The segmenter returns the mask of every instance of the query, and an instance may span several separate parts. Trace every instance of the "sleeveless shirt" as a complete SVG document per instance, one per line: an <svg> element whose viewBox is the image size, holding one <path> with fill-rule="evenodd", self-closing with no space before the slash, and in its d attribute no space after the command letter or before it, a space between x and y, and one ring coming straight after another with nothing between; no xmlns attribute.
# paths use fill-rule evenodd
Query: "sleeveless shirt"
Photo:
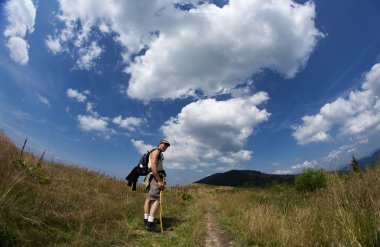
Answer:
<svg viewBox="0 0 380 247"><path fill-rule="evenodd" d="M163 162L164 158L162 153L161 152L158 160L157 163L157 171L160 171L164 170L163 167ZM149 158L148 168L151 168L151 163L153 163L151 159L151 155L150 153Z"/></svg>

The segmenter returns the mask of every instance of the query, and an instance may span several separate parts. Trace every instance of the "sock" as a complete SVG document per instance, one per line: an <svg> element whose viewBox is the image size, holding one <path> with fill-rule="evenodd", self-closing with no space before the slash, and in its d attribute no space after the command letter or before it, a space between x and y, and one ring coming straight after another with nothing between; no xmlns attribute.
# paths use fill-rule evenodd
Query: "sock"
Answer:
<svg viewBox="0 0 380 247"><path fill-rule="evenodd" d="M144 214L144 219L148 220L149 214Z"/></svg>
<svg viewBox="0 0 380 247"><path fill-rule="evenodd" d="M154 222L154 218L155 219L153 216L149 216L148 218L148 222Z"/></svg>

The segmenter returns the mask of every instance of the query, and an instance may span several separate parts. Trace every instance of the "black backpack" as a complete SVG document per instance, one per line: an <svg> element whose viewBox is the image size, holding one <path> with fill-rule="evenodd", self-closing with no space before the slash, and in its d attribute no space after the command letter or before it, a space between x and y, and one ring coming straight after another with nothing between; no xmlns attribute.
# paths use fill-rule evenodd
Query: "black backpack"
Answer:
<svg viewBox="0 0 380 247"><path fill-rule="evenodd" d="M136 170L139 176L146 176L150 171L149 167L148 169L149 157L150 154L154 149L150 151L148 151L144 154L143 154L138 163L136 167Z"/></svg>
<svg viewBox="0 0 380 247"><path fill-rule="evenodd" d="M144 154L143 154L138 163L132 170L129 175L125 178L128 182L127 185L133 188L131 189L134 191L136 190L136 186L139 176L146 176L150 171L149 167L148 169L149 157L150 153L156 149L156 148L149 151L148 151ZM162 155L160 152L160 159Z"/></svg>

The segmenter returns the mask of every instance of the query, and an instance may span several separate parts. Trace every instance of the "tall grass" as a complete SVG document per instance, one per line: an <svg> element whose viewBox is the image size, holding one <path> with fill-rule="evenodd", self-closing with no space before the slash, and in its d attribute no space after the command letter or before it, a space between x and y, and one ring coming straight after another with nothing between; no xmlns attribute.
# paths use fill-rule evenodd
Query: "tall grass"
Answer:
<svg viewBox="0 0 380 247"><path fill-rule="evenodd" d="M217 196L217 203L221 221L225 226L226 230L231 233L236 243L240 246L373 246L380 246L380 166L365 173L345 175L333 174L328 174L328 186L315 193L299 193L293 188L280 188L245 190L237 190L233 193L222 193Z"/></svg>
<svg viewBox="0 0 380 247"><path fill-rule="evenodd" d="M192 185L183 190L178 188L166 189L163 195L163 215L164 235L149 233L144 230L142 218L145 195L141 188L136 192L131 192L123 181L73 166L42 161L42 167L33 167L39 159L27 153L19 160L20 151L0 131L0 246L205 246L205 214L211 204L216 208L220 226L230 234L236 246L380 246L380 166L367 172L343 175L335 174L327 174L327 186L312 193L301 193L291 186L275 185L270 188L258 189L236 189L220 187Z"/></svg>
<svg viewBox="0 0 380 247"><path fill-rule="evenodd" d="M163 206L165 234L159 235L146 232L143 227L143 204L146 196L143 191L131 192L123 181L71 165L67 165L48 162L42 162L42 168L36 170L34 166L39 160L31 154L24 153L22 160L22 166L18 166L20 151L8 140L4 134L0 132L0 246L144 246L159 242L163 246L189 246L181 243L200 243L200 226L198 221L201 214L196 209L196 204L183 199L183 192L176 190L165 190ZM47 183L43 183L33 175L35 170L49 178Z"/></svg>

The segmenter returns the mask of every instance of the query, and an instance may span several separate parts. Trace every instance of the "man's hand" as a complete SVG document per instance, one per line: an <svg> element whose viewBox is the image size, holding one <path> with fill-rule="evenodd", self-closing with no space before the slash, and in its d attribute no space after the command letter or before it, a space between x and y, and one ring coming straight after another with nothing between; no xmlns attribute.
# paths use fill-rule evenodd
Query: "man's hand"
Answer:
<svg viewBox="0 0 380 247"><path fill-rule="evenodd" d="M158 182L159 191L160 190L164 190L165 185L164 182L160 182L162 181Z"/></svg>

